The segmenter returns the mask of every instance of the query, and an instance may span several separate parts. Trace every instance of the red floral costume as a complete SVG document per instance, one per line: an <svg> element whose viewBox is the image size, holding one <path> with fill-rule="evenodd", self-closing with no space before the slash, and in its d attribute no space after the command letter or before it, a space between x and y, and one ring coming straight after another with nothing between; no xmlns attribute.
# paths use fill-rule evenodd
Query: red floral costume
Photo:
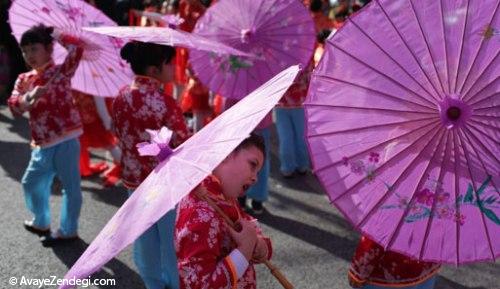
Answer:
<svg viewBox="0 0 500 289"><path fill-rule="evenodd" d="M178 206L175 234L175 242L177 254L181 289L198 289L225 288L252 289L256 288L255 271L251 261L242 277L238 279L235 267L228 255L237 247L224 224L224 219L206 202L198 197L192 192L181 201ZM201 184L207 191L207 196L216 203L231 220L236 221L241 218L253 220L251 216L243 212L235 200L227 200L223 194L220 182L213 176L209 176ZM272 247L269 238L264 238L268 248L268 260L272 254Z"/></svg>
<svg viewBox="0 0 500 289"><path fill-rule="evenodd" d="M433 276L438 272L440 265L435 263L423 262L416 261L404 255L390 251L386 251L379 245L366 237L362 237L354 255L349 272L349 279L351 283L359 287L364 284L369 284L392 287L411 286L416 285L425 281Z"/></svg>
<svg viewBox="0 0 500 289"><path fill-rule="evenodd" d="M165 96L161 90L162 84L155 79L144 76L136 76L131 86L128 86L122 89L113 104L113 113L112 117L122 154L122 179L126 187L133 188L138 186L156 166L158 162L155 157L144 156L140 156L136 146L138 143L150 141L149 136L145 129L158 130L164 125L175 133L174 134L171 142L171 146L176 146L180 144L190 136L180 109L174 99L170 96Z"/></svg>

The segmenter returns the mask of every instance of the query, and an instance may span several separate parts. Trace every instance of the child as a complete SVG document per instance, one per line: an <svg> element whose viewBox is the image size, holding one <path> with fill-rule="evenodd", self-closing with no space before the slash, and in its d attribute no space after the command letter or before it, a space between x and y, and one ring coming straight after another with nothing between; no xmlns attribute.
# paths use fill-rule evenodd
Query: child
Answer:
<svg viewBox="0 0 500 289"><path fill-rule="evenodd" d="M238 198L241 207L247 210L247 198L252 199L249 203L249 208L254 215L261 215L264 211L263 203L268 199L269 194L268 185L270 170L270 154L271 138L272 114L268 113L264 118L257 126L254 133L262 137L265 144L265 156L263 166L258 175L258 179L255 184L250 187L244 195ZM239 100L227 98L224 104L226 110L238 102Z"/></svg>
<svg viewBox="0 0 500 289"><path fill-rule="evenodd" d="M175 237L181 288L199 289L204 288L229 288L252 289L256 287L255 271L253 267L253 263L261 263L271 258L272 248L270 240L262 235L254 222L256 221L242 210L238 205L237 198L243 195L248 188L257 181L257 174L264 162L265 147L263 138L254 133L239 145L202 183L179 203ZM224 218L203 198L209 198L234 222L238 223L241 230L237 231L224 222Z"/></svg>
<svg viewBox="0 0 500 289"><path fill-rule="evenodd" d="M149 136L145 129L158 130L164 125L174 132L170 146L175 147L190 137L180 109L172 97L164 95L162 90L163 84L173 80L173 67L171 61L175 52L173 47L141 42L129 42L121 50L121 57L131 64L132 69L136 75L131 85L122 89L113 104L113 122L122 152L121 162L123 183L128 188L130 193L139 185L158 164L157 158L139 155L136 144L149 141ZM134 261L148 289L178 288L178 277L173 239L173 234L175 218L175 210L172 210L144 233L134 244Z"/></svg>
<svg viewBox="0 0 500 289"><path fill-rule="evenodd" d="M374 289L394 288L419 289L430 289L434 288L435 279L440 267L438 263L420 262L398 253L390 251L385 251L384 248L368 238L363 236L355 252L348 275L350 284L353 288Z"/></svg>
<svg viewBox="0 0 500 289"><path fill-rule="evenodd" d="M74 37L62 34L50 27L38 25L26 31L21 37L20 44L24 59L33 70L19 75L11 96L8 101L9 106L13 113L19 115L28 110L32 137L32 150L30 162L22 179L22 183L27 207L35 215L32 220L24 222L24 226L28 231L41 235L48 235L42 238L43 246L49 246L77 239L78 219L82 202L79 167L79 155L80 147L78 138L82 133L82 125L78 111L74 105L70 87L72 78L77 68L83 53L83 43ZM61 180L63 187L63 192L60 229L50 235L50 215L49 198L51 191L51 185L55 174ZM66 47L68 54L62 65L55 65L52 59L53 45L53 38Z"/></svg>
<svg viewBox="0 0 500 289"><path fill-rule="evenodd" d="M279 148L280 170L282 175L286 178L292 178L296 171L300 174L305 174L309 168L309 158L305 138L305 118L304 109L302 105L307 95L310 77L313 67L313 63L311 60L309 64L298 76L297 79L290 87L280 101L275 109L276 125L279 142Z"/></svg>

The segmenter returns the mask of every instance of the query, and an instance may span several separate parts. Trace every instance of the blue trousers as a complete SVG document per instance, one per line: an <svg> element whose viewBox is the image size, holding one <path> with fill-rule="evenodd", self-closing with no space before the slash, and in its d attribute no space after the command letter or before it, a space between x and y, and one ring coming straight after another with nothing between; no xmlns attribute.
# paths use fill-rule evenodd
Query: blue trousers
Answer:
<svg viewBox="0 0 500 289"><path fill-rule="evenodd" d="M435 275L424 282L420 284L411 286L403 287L399 287L397 288L408 289L433 289L436 279L436 275ZM366 285L361 288L363 289L380 289L395 288L393 287L388 287L372 285Z"/></svg>
<svg viewBox="0 0 500 289"><path fill-rule="evenodd" d="M64 236L72 236L77 234L79 216L82 203L82 197L80 183L81 181L79 169L80 145L78 139L74 138L63 142L48 148L36 148L32 150L30 161L22 179L22 184L27 208L34 214L34 225L41 228L47 228L51 225L49 199L51 192L51 186L55 175L57 175L63 185L62 196L61 219L59 232Z"/></svg>
<svg viewBox="0 0 500 289"><path fill-rule="evenodd" d="M303 108L275 108L276 125L279 141L279 146L280 168L281 172L286 174L294 172L296 170L304 170L309 168L309 158L305 138L305 116Z"/></svg>
<svg viewBox="0 0 500 289"><path fill-rule="evenodd" d="M135 241L133 250L134 260L140 275L144 282L147 289L177 289L180 287L179 282L179 278L177 266L177 259L174 244L174 233L176 214L176 208L171 210L154 224ZM129 195L133 192L129 190Z"/></svg>
<svg viewBox="0 0 500 289"><path fill-rule="evenodd" d="M265 146L265 150L266 150L264 163L258 175L258 179L256 183L247 190L246 196L257 201L263 202L267 200L268 196L268 181L270 170L270 130L269 128L259 129L253 131L264 138Z"/></svg>

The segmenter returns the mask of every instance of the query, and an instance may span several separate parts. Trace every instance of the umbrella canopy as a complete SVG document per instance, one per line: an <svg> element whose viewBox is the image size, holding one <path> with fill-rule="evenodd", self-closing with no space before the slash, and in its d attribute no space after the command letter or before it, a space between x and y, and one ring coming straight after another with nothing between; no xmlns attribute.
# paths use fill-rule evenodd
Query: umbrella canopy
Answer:
<svg viewBox="0 0 500 289"><path fill-rule="evenodd" d="M291 65L299 64L305 67L311 59L315 43L315 31L314 24L309 12L301 2L296 0L220 0L208 9L198 21L193 33L218 41L256 56L258 59L251 59L225 55L219 56L209 52L197 51L190 53L190 63L197 77L211 90L225 97L240 99L269 79L278 72Z"/></svg>
<svg viewBox="0 0 500 289"><path fill-rule="evenodd" d="M78 278L85 278L100 269L103 265L136 239L148 228L176 205L179 201L199 184L220 163L245 139L264 117L275 105L293 81L299 70L295 65L282 72L252 93L245 99L222 114L172 152L143 182L112 218L66 275L65 279ZM160 131L155 136L151 144L156 143L161 139L168 139L167 134ZM151 147L147 148L147 144L140 144L142 154L152 153Z"/></svg>
<svg viewBox="0 0 500 289"><path fill-rule="evenodd" d="M334 35L327 40L324 56L313 74L306 103L307 139L315 172L326 190L331 201L357 229L388 249L422 260L457 264L486 260L495 260L500 254L500 172L499 150L500 132L500 63L499 59L500 39L492 32L500 26L499 1L435 0L375 0L352 18Z"/></svg>
<svg viewBox="0 0 500 289"><path fill-rule="evenodd" d="M149 42L163 45L176 46L192 49L210 51L215 54L223 54L247 56L251 57L251 55L216 41L203 37L182 31L167 27L86 27L84 30L95 33L115 37L118 39L135 40L133 41Z"/></svg>
<svg viewBox="0 0 500 289"><path fill-rule="evenodd" d="M15 0L9 11L9 22L15 37L19 42L23 33L34 25L42 24L55 27L64 32L77 37L89 44L86 48L78 68L72 80L72 88L96 96L115 97L123 86L131 82L133 74L128 65L120 57L120 49L123 43L112 38L81 31L83 26L116 26L116 24L97 9L81 0L48 0L44 1L26 0ZM53 56L56 63L62 63L67 55L66 50L60 44L55 43Z"/></svg>

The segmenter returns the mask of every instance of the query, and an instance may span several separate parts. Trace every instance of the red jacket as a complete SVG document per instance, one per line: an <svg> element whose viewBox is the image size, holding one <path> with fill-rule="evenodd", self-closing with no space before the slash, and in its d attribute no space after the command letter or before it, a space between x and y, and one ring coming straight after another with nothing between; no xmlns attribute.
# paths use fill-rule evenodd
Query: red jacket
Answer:
<svg viewBox="0 0 500 289"><path fill-rule="evenodd" d="M200 199L192 192L178 203L178 213L175 231L175 242L177 254L181 289L210 289L214 288L227 289L235 288L242 289L256 289L255 271L251 262L242 277L238 279L236 271L229 255L236 246L224 224L224 219L209 205L204 201ZM213 176L209 176L200 184L207 189L208 195L231 220L235 221L241 218L249 220L254 219L241 209L235 200L227 200L222 193L222 189L218 180ZM268 248L268 259L272 258L272 249L271 243L268 238L264 238Z"/></svg>
<svg viewBox="0 0 500 289"><path fill-rule="evenodd" d="M32 146L48 147L69 139L77 137L82 134L82 125L79 113L74 103L71 87L71 80L78 66L80 60L83 54L83 44L79 39L66 35L61 35L58 40L67 50L68 54L62 64L56 65L52 62L48 63L43 67L39 69L20 74L17 79L11 96L7 102L13 114L20 115L26 111L22 104L21 97L32 90L37 86L42 86L50 82L47 87L48 91L37 100L29 110L29 121L31 129L32 141Z"/></svg>
<svg viewBox="0 0 500 289"><path fill-rule="evenodd" d="M136 76L131 86L123 88L113 102L113 110L112 117L116 135L119 140L119 145L122 151L122 157L121 161L122 169L122 178L125 185L130 188L135 188L143 181L156 166L159 163L155 157L145 156L140 156L136 146L138 143L151 141L149 135L145 129L158 130L163 126L165 126L174 132L170 145L173 147L178 146L190 136L181 111L174 99L170 96L165 96L160 89L162 85L160 82L152 78L144 76Z"/></svg>

